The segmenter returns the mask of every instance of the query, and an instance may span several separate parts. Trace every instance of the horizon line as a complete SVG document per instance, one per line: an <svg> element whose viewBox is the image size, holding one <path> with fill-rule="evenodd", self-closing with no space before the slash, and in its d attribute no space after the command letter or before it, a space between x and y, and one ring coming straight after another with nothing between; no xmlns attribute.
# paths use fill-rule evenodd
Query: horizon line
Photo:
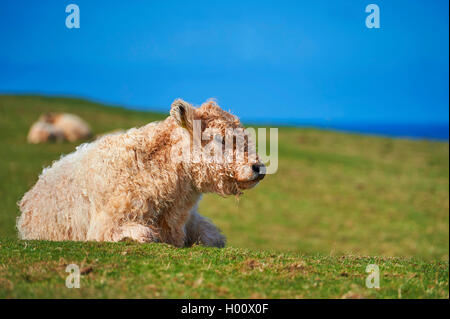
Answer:
<svg viewBox="0 0 450 319"><path fill-rule="evenodd" d="M422 139L434 141L449 141L449 121L417 122L387 121L372 121L353 119L354 120L332 119L297 119L277 118L270 120L259 118L254 118L240 117L242 121L248 125L277 125L283 127L306 128L343 132L367 136L374 136L417 140ZM159 107L129 106L122 104L112 103L99 99L71 94L53 94L30 92L8 92L0 91L0 96L42 97L47 98L76 99L98 104L108 107L120 108L133 111L163 114L169 114L169 106L166 113L164 110L166 107ZM434 128L439 130L434 134L413 132L419 128ZM395 127L402 129L396 132L391 130ZM410 127L409 133L404 130Z"/></svg>

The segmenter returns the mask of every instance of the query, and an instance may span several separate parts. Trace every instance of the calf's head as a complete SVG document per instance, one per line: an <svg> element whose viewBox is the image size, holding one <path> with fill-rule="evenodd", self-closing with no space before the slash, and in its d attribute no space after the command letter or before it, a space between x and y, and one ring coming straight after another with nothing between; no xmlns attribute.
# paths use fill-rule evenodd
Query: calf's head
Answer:
<svg viewBox="0 0 450 319"><path fill-rule="evenodd" d="M237 117L223 110L213 101L208 101L197 108L180 99L173 101L170 113L176 124L186 132L185 137L189 142L189 156L183 156L188 168L195 186L200 192L215 192L223 195L240 194L244 190L254 187L265 175L265 167L257 155L253 134L245 129Z"/></svg>

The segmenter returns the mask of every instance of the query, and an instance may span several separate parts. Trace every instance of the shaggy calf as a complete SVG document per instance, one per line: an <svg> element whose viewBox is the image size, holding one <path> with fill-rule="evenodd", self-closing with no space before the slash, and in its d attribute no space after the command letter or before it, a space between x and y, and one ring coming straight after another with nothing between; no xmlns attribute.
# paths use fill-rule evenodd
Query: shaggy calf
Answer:
<svg viewBox="0 0 450 319"><path fill-rule="evenodd" d="M34 187L24 195L19 204L21 212L17 225L21 239L118 241L128 238L141 242L165 242L179 247L192 245L196 243L208 246L224 247L225 238L217 227L208 219L199 214L197 208L202 193L213 192L223 195L240 194L242 190L253 188L264 176L264 166L257 157L248 156L252 141L245 140L243 161L225 159L238 157L234 141L230 152L221 154L223 160L213 161L185 159L181 160L177 157L183 149L192 150L195 143L195 126L203 133L213 129L221 137L210 142L203 140L199 141L202 147L210 143L225 149L224 140L229 140L229 129L243 129L239 119L222 109L211 100L196 108L181 100L176 100L172 105L169 118L120 134L107 135L94 142L82 145L74 152L64 157L43 171Z"/></svg>

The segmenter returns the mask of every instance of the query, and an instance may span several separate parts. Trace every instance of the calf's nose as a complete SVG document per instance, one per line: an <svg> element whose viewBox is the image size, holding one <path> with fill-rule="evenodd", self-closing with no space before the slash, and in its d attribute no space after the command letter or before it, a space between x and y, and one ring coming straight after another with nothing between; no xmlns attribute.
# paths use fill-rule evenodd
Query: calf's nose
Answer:
<svg viewBox="0 0 450 319"><path fill-rule="evenodd" d="M265 175L265 165L261 163L257 163L259 164L253 164L252 167L252 171L257 174L261 176Z"/></svg>

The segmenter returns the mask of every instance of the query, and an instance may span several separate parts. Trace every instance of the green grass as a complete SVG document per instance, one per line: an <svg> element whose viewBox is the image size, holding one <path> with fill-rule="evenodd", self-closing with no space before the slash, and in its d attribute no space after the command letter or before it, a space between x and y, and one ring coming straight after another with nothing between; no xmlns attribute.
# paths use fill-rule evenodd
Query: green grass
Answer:
<svg viewBox="0 0 450 319"><path fill-rule="evenodd" d="M133 244L20 242L16 240L15 221L19 213L16 203L35 182L41 170L62 155L72 152L77 144L67 143L39 145L27 145L26 138L28 129L41 113L48 111L64 111L78 114L90 123L96 135L119 128L139 126L168 115L133 111L117 107L109 107L79 99L32 96L0 96L0 297L239 297L338 298L342 297L393 298L448 298L449 214L449 143L374 137L311 129L279 128L279 168L277 173L269 176L253 190L247 192L237 201L234 197L224 198L211 194L205 196L200 207L202 214L212 218L228 237L228 248L221 250L198 247L191 249L177 249L164 245L141 245ZM76 263L93 270L82 276L82 289L66 289L65 284L65 264ZM378 264L381 272L381 289L365 288L365 267L372 262Z"/></svg>
<svg viewBox="0 0 450 319"><path fill-rule="evenodd" d="M1 241L1 257L4 262L0 268L0 297L43 297L86 298L90 297L183 298L393 298L448 298L448 262L425 262L412 258L344 256L338 257L313 255L305 256L298 254L230 248L222 249L198 247L186 249L178 249L165 244L36 242ZM78 264L83 275L80 280L80 289L69 289L64 285L68 275L65 271L68 264ZM378 264L380 268L380 289L365 288L366 269L367 264Z"/></svg>

